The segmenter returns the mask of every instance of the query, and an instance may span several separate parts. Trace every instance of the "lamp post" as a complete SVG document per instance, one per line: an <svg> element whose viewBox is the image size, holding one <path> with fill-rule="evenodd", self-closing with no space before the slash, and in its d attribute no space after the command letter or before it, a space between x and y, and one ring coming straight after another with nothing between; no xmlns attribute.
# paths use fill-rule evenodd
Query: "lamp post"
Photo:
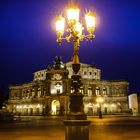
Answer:
<svg viewBox="0 0 140 140"><path fill-rule="evenodd" d="M99 119L102 119L102 113L101 106L104 101L105 100L101 97L98 97L97 100L96 100L99 105L99 113L98 111L99 115Z"/></svg>
<svg viewBox="0 0 140 140"><path fill-rule="evenodd" d="M78 73L80 69L80 64L78 52L80 46L80 42L84 40L84 39L88 40L93 40L94 36L95 24L95 17L96 19L95 13L94 13L90 11L85 14L85 18L87 29L88 34L86 36L83 32L84 28L82 23L79 20L79 14L80 10L78 6L71 3L68 7L67 10L67 19L66 19L61 16L57 17L56 22L56 29L57 41L60 45L64 39L65 40L68 42L72 41L74 46L74 51L72 60L72 64L73 74L71 78L72 79L71 84L74 90L74 93L70 95L70 108L69 119L84 119L83 102L83 96L80 92L79 94L79 89L81 85L81 77ZM64 28L65 22L67 26L67 29ZM64 35L65 32L65 37Z"/></svg>
<svg viewBox="0 0 140 140"><path fill-rule="evenodd" d="M88 11L85 15L87 34L83 33L84 27L83 22L80 22L80 11L79 7L71 2L68 7L67 10L67 17L65 18L61 16L57 17L56 20L56 29L57 41L60 45L64 39L68 42L73 42L74 50L73 56L72 59L72 64L73 74L71 78L71 86L73 87L74 91L73 93L69 95L70 100L70 104L69 108L70 110L68 115L67 116L67 120L63 121L66 126L66 140L80 139L81 140L87 140L89 139L88 132L88 127L87 127L90 123L90 121L88 121L84 112L83 97L82 93L78 92L81 85L81 77L79 73L78 73L80 69L80 63L78 51L80 46L80 42L85 40L93 40L94 36L95 25L95 21L96 17L94 12ZM68 28L65 28L65 24L66 26Z"/></svg>

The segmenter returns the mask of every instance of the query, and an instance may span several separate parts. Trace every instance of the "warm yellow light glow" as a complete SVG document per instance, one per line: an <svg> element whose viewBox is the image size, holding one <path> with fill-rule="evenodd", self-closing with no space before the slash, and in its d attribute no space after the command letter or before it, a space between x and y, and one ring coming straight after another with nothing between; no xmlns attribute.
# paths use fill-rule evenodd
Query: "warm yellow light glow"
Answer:
<svg viewBox="0 0 140 140"><path fill-rule="evenodd" d="M97 103L103 103L104 101L105 100L101 97L99 97L96 99Z"/></svg>
<svg viewBox="0 0 140 140"><path fill-rule="evenodd" d="M39 104L35 107L40 108L41 105Z"/></svg>
<svg viewBox="0 0 140 140"><path fill-rule="evenodd" d="M55 115L56 113L56 105L52 105L52 111Z"/></svg>
<svg viewBox="0 0 140 140"><path fill-rule="evenodd" d="M110 104L112 105L110 106L115 108L116 106L116 104Z"/></svg>
<svg viewBox="0 0 140 140"><path fill-rule="evenodd" d="M104 107L108 107L108 105L106 104L104 104Z"/></svg>
<svg viewBox="0 0 140 140"><path fill-rule="evenodd" d="M16 108L22 108L22 106L20 105L18 106L17 104Z"/></svg>
<svg viewBox="0 0 140 140"><path fill-rule="evenodd" d="M31 105L29 105L29 108L33 108L33 106Z"/></svg>
<svg viewBox="0 0 140 140"><path fill-rule="evenodd" d="M79 36L82 35L83 26L82 25L80 22L77 22L75 25L75 30L78 34Z"/></svg>
<svg viewBox="0 0 140 140"><path fill-rule="evenodd" d="M16 107L17 108L19 108L18 104Z"/></svg>
<svg viewBox="0 0 140 140"><path fill-rule="evenodd" d="M25 106L24 104L23 108L27 108L26 104Z"/></svg>
<svg viewBox="0 0 140 140"><path fill-rule="evenodd" d="M95 13L94 13L90 11L86 13L85 18L87 27L87 31L84 35L83 30L85 29L84 25L80 16L80 7L76 4L71 1L67 8L66 7L67 20L65 17L65 19L61 16L57 18L56 23L56 32L57 40L56 40L61 46L62 41L65 40L68 42L72 41L74 42L74 46L80 46L80 41L84 41L82 40L87 39L93 40L95 37L94 32L96 24L96 18ZM78 54L74 53L77 54L73 56L73 63L79 63L79 61ZM64 27L65 23L66 21L66 27ZM66 34L65 32L66 30Z"/></svg>
<svg viewBox="0 0 140 140"><path fill-rule="evenodd" d="M68 21L73 21L71 22L75 21L78 22L79 20L79 9L77 8L71 8L67 10L67 13Z"/></svg>
<svg viewBox="0 0 140 140"><path fill-rule="evenodd" d="M96 25L96 17L94 13L90 12L88 12L85 16L86 23L87 25L87 29L89 30L93 30L93 32Z"/></svg>
<svg viewBox="0 0 140 140"><path fill-rule="evenodd" d="M52 103L52 108L51 106L52 112L52 114L55 115L57 114L57 110L60 106L60 102L57 100L53 100Z"/></svg>
<svg viewBox="0 0 140 140"><path fill-rule="evenodd" d="M56 31L62 34L64 33L64 27L65 19L64 18L60 16L60 17L57 18L56 23Z"/></svg>

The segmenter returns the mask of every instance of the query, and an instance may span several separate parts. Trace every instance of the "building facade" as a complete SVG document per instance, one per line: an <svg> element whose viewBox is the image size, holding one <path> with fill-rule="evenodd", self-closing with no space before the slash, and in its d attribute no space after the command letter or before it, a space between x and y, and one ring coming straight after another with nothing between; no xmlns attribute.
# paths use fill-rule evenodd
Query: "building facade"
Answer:
<svg viewBox="0 0 140 140"><path fill-rule="evenodd" d="M13 85L9 86L10 94L9 100L7 106L8 111L12 112L16 114L20 113L22 115L63 115L69 113L69 95L73 93L73 90L71 86L71 75L73 74L72 67L72 62L65 63L64 65L60 57L56 57L53 66L50 66L46 69L34 72L34 76L33 81L19 85ZM101 70L92 65L81 63L81 68L79 72L82 78L82 85L79 90L84 96L83 100L85 113L92 116L98 114L99 110L99 102L97 102L99 97L103 99L103 101L101 104L101 109L103 114L116 114L125 113L129 111L128 102L128 96L127 98L129 83L126 81L121 81L123 80L118 81L114 80L115 81L103 80L101 78Z"/></svg>
<svg viewBox="0 0 140 140"><path fill-rule="evenodd" d="M129 102L129 108L130 108L133 115L135 116L139 114L139 106L138 97L137 93L133 93L128 96Z"/></svg>

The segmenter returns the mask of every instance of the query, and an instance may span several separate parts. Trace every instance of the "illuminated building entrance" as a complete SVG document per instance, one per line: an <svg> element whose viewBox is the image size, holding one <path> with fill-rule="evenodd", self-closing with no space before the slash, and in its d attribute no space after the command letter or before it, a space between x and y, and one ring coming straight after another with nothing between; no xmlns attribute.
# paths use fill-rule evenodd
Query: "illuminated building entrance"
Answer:
<svg viewBox="0 0 140 140"><path fill-rule="evenodd" d="M58 115L59 113L60 108L60 104L59 100L53 100L51 104L51 114L54 115Z"/></svg>

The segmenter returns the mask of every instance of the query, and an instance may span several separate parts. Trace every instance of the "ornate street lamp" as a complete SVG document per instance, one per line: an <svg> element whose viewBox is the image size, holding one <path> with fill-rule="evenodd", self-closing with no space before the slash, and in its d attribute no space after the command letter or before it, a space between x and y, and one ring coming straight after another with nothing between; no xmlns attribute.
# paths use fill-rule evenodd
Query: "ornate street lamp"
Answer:
<svg viewBox="0 0 140 140"><path fill-rule="evenodd" d="M86 117L84 114L84 112L83 107L84 109L83 102L83 96L79 91L80 85L81 87L81 77L78 73L80 69L80 63L79 59L78 50L80 46L80 42L84 40L84 39L89 40L93 40L94 36L95 25L95 21L96 17L94 12L88 11L85 15L86 26L87 32L89 34L84 34L83 31L84 29L83 22L80 22L80 10L78 6L72 3L68 6L67 11L67 16L66 20L65 18L61 16L57 17L56 22L56 29L57 41L60 45L64 39L65 40L68 42L72 41L74 45L74 51L72 60L73 62L72 64L73 74L71 78L72 78L71 85L73 87L74 91L74 93L70 95L70 111L68 117L68 119L86 119ZM66 24L66 28L65 26Z"/></svg>
<svg viewBox="0 0 140 140"><path fill-rule="evenodd" d="M83 32L84 28L83 21L81 23L80 16L80 10L78 6L72 3L71 2L67 9L67 17L65 18L61 16L57 17L56 20L56 29L57 41L60 45L64 39L65 40L68 42L70 42L72 41L74 45L74 51L72 60L73 62L72 64L73 74L71 78L71 86L73 87L74 91L75 92L70 95L70 111L68 117L69 120L73 119L78 120L84 120L86 119L86 115L84 113L83 99L83 95L79 92L79 89L81 85L81 77L78 72L79 72L80 68L80 64L78 52L80 46L80 42L84 40L93 40L94 36L95 37L94 33L95 27L95 21L96 17L94 12L88 11L85 15L86 27L85 27L87 30L87 34L84 34Z"/></svg>
<svg viewBox="0 0 140 140"><path fill-rule="evenodd" d="M98 97L96 100L99 105L99 113L98 111L99 115L99 118L102 119L102 113L101 106L104 101L105 100L101 97Z"/></svg>
<svg viewBox="0 0 140 140"><path fill-rule="evenodd" d="M61 16L57 17L56 22L56 29L57 41L60 45L64 39L68 42L73 41L74 51L72 60L72 64L73 74L71 78L71 85L74 90L74 92L73 93L69 95L70 99L70 104L69 108L70 110L68 115L67 116L67 120L64 120L64 125L66 126L65 137L66 140L71 140L75 139L82 140L89 140L89 127L90 121L88 121L84 112L83 97L82 93L78 92L81 85L81 77L79 73L78 73L80 69L80 64L78 52L80 46L80 42L86 39L87 40L93 40L94 36L95 25L95 21L96 17L94 13L90 11L85 14L85 18L86 24L87 34L83 34L84 26L81 21L80 23L80 11L79 7L71 2L67 9L67 16L65 20L65 18Z"/></svg>

